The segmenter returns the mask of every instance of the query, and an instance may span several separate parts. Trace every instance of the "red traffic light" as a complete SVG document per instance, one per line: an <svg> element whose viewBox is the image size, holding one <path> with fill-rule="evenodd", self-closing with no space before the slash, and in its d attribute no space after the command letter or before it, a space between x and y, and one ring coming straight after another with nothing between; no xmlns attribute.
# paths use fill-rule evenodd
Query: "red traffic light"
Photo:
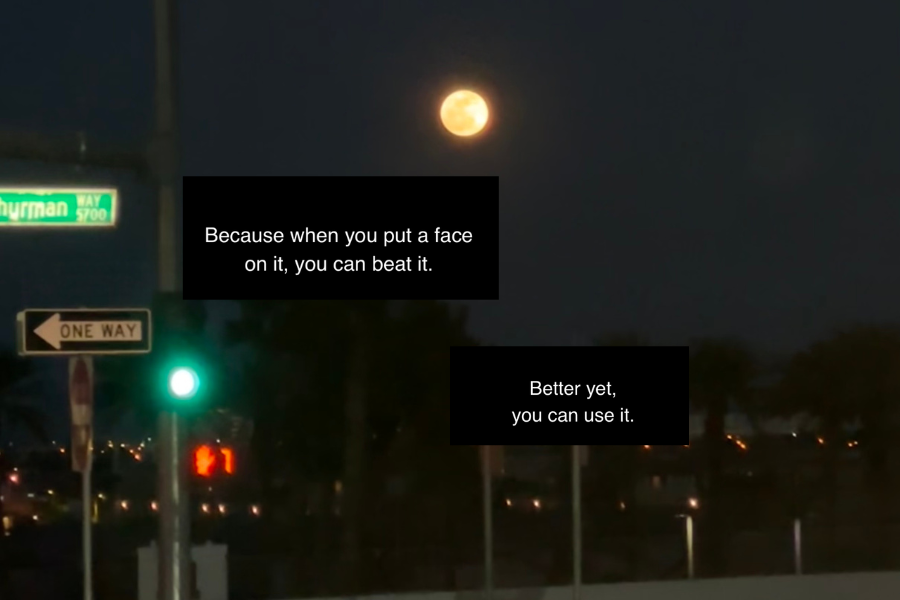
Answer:
<svg viewBox="0 0 900 600"><path fill-rule="evenodd" d="M224 473L228 475L234 475L234 453L232 449L226 447L218 448L207 445L202 445L194 450L194 473L202 477L211 477L217 473Z"/></svg>

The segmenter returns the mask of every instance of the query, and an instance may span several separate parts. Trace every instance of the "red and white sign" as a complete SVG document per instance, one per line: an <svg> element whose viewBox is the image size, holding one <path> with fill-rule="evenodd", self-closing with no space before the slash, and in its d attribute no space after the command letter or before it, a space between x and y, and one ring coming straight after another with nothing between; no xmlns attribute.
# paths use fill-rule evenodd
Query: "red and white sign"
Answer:
<svg viewBox="0 0 900 600"><path fill-rule="evenodd" d="M73 470L77 472L86 472L90 470L92 454L93 428L94 380L93 362L91 357L76 356L71 358L69 362L69 391L71 422L72 450Z"/></svg>

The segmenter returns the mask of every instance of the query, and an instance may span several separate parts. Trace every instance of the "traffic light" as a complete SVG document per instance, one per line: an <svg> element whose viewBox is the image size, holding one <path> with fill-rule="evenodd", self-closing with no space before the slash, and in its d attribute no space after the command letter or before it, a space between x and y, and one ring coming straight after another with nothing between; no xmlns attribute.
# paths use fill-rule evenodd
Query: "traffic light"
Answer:
<svg viewBox="0 0 900 600"><path fill-rule="evenodd" d="M200 384L199 377L194 369L185 366L181 367L176 367L168 374L168 389L171 396L178 399L188 400L196 396L199 390Z"/></svg>
<svg viewBox="0 0 900 600"><path fill-rule="evenodd" d="M216 447L208 445L200 445L194 450L193 459L193 470L196 475L207 478L220 474L233 475L235 471L234 451L230 448L224 447Z"/></svg>
<svg viewBox="0 0 900 600"><path fill-rule="evenodd" d="M153 310L154 321L153 352L156 375L159 379L159 396L162 408L181 413L200 412L206 408L206 401L210 395L210 373L205 367L207 360L207 353L204 346L203 319L195 314L196 307L173 295L160 295Z"/></svg>
<svg viewBox="0 0 900 600"><path fill-rule="evenodd" d="M211 477L215 469L216 457L212 448L208 446L204 445L196 449L194 453L194 469L196 474L205 477Z"/></svg>

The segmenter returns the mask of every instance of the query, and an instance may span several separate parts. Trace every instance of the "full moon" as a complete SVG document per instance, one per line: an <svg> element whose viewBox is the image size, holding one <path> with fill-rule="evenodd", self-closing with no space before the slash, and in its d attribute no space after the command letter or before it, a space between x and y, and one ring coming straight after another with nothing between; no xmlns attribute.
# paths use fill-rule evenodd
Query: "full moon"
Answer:
<svg viewBox="0 0 900 600"><path fill-rule="evenodd" d="M440 110L440 118L445 128L452 134L462 137L472 136L482 131L488 122L489 112L487 104L481 96L474 92L466 90L460 90L449 95L444 101Z"/></svg>

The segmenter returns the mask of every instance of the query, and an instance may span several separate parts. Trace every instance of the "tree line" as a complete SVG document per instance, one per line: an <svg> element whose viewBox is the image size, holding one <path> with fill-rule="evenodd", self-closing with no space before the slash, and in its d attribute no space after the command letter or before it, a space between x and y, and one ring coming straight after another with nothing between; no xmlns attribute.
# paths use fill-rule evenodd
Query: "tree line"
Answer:
<svg viewBox="0 0 900 600"><path fill-rule="evenodd" d="M290 517L313 491L328 504L336 501L340 509L339 576L343 589L355 591L368 536L419 536L450 548L481 529L477 448L449 446L449 348L481 343L469 333L466 309L437 301L297 301L248 301L240 303L240 317L228 324L225 347L206 342L205 349L220 367L219 406L244 415L253 422L252 451L263 497L274 520L281 520L285 537L291 537ZM690 393L692 408L704 415L702 466L698 475L705 520L702 563L707 574L723 574L724 519L729 507L726 498L727 413L735 406L752 419L806 413L817 420L824 439L836 439L846 422L859 422L869 490L887 517L891 502L889 462L900 390L900 331L894 326L850 327L773 364L736 338L699 339L691 342ZM112 408L140 413L145 423L153 423L152 386L144 385L149 362L132 359L98 361L104 401ZM21 422L42 433L33 405L23 401L19 385L28 375L28 364L7 353L0 355L0 430ZM651 340L640 334L628 332L600 335L594 343L600 345L649 345ZM190 321L198 340L207 340L204 304L193 302ZM826 444L821 455L825 472L834 485L839 448ZM391 516L416 523L408 533L388 532ZM414 508L392 500L398 486L417 502ZM611 457L638 450L608 448Z"/></svg>

